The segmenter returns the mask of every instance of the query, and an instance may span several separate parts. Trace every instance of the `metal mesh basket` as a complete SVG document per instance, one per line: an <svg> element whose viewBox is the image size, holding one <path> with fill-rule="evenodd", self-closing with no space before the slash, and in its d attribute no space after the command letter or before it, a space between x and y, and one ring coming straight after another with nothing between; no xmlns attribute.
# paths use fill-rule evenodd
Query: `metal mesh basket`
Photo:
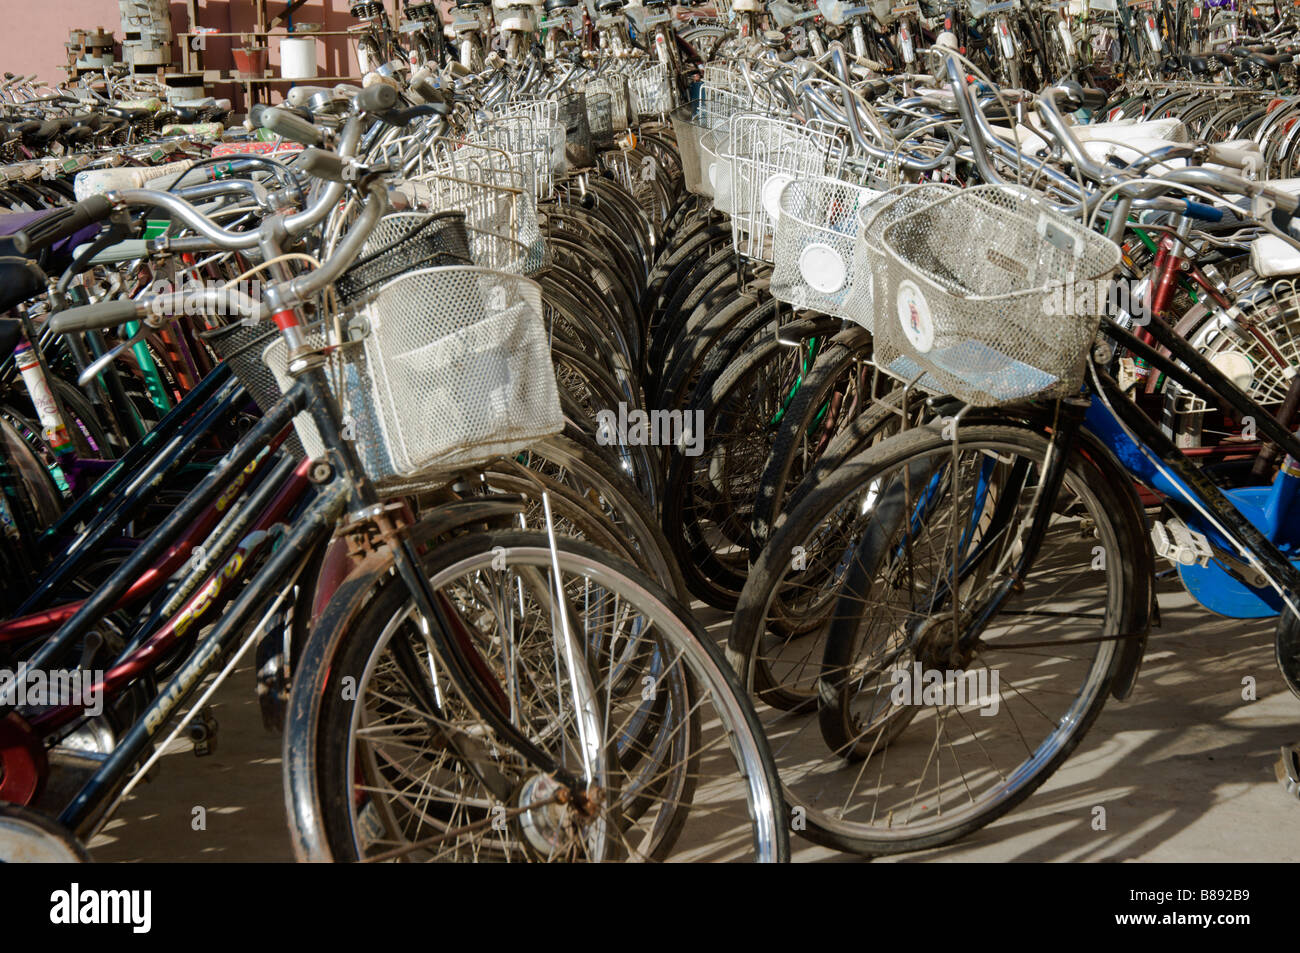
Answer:
<svg viewBox="0 0 1300 953"><path fill-rule="evenodd" d="M665 65L658 63L646 67L628 75L628 84L633 112L641 118L666 117L675 106L674 84Z"/></svg>
<svg viewBox="0 0 1300 953"><path fill-rule="evenodd" d="M723 129L707 129L701 135L699 141L701 172L701 187L706 188L713 199L715 209L728 214L731 209L731 161L720 154L719 137L726 138L726 128Z"/></svg>
<svg viewBox="0 0 1300 953"><path fill-rule="evenodd" d="M600 92L610 96L610 113L613 132L627 131L631 122L630 101L627 80L619 74L597 76L586 83L585 89L589 97Z"/></svg>
<svg viewBox="0 0 1300 953"><path fill-rule="evenodd" d="M403 186L416 204L437 210L456 209L465 214L473 260L480 266L514 274L531 275L543 270L549 263L548 249L538 221L532 175L521 170L516 159L503 151L479 144L456 140L441 140L437 145L437 159L427 164L426 170L406 181Z"/></svg>
<svg viewBox="0 0 1300 953"><path fill-rule="evenodd" d="M876 273L884 267L884 252L880 242L880 230L893 221L955 192L957 187L941 183L928 183L923 185L904 185L883 192L860 206L857 214L858 226L854 242L852 273L854 277L847 299L843 304L844 316L870 331L874 331L879 304L873 292Z"/></svg>
<svg viewBox="0 0 1300 953"><path fill-rule="evenodd" d="M227 363L233 373L262 412L269 410L282 396L281 386L262 358L262 352L271 340L282 338L277 328L260 322L247 324L241 322L223 326L203 332L202 337L218 358ZM301 459L306 453L296 434L290 434L283 447L296 459Z"/></svg>
<svg viewBox="0 0 1300 953"><path fill-rule="evenodd" d="M566 136L566 160L568 168L588 168L594 164L594 155L593 138L588 116L587 98L585 93L578 91L558 96L556 100L558 108L557 120L564 127Z"/></svg>
<svg viewBox="0 0 1300 953"><path fill-rule="evenodd" d="M348 305L364 296L367 292L408 271L422 267L475 264L471 258L465 215L457 210L434 214L402 212L384 216L367 239L361 257L335 282L335 289L341 304Z"/></svg>
<svg viewBox="0 0 1300 953"><path fill-rule="evenodd" d="M708 169L704 161L704 155L700 147L700 138L709 131L706 126L696 121L696 110L691 106L681 106L672 113L672 120L686 188L690 193L713 198L712 184L708 180Z"/></svg>
<svg viewBox="0 0 1300 953"><path fill-rule="evenodd" d="M875 275L880 306L875 331L876 362L884 370L910 380L924 373L919 386L983 407L1033 398L1061 397L1077 392L1082 380L1084 361L1101 321L1095 307L1082 314L1062 302L1095 302L1099 297L1091 287L1087 295L1070 294L1079 283L1106 282L1120 263L1120 251L1114 243L1054 211L1033 192L1019 187L979 186L945 196L886 225L880 232L885 264Z"/></svg>
<svg viewBox="0 0 1300 953"><path fill-rule="evenodd" d="M607 145L612 141L614 133L612 98L609 93L588 90L586 97L586 102L588 122L592 140L594 146Z"/></svg>
<svg viewBox="0 0 1300 953"><path fill-rule="evenodd" d="M472 267L418 269L392 280L371 298L352 321L347 337L354 342L339 348L334 389L351 423L355 446L369 476L382 486L411 485L521 449L562 429L563 419L543 318L540 287L527 279ZM266 361L285 383L283 344L268 347ZM307 450L322 446L312 424L295 421Z"/></svg>
<svg viewBox="0 0 1300 953"><path fill-rule="evenodd" d="M775 233L774 266L769 287L773 296L798 308L810 308L831 315L853 318L850 308L857 279L853 270L859 209L882 193L831 177L820 177L790 182L781 194L779 202L780 214Z"/></svg>
<svg viewBox="0 0 1300 953"><path fill-rule="evenodd" d="M772 261L775 227L780 215L779 203L782 190L790 182L810 176L820 176L837 171L843 157L844 144L837 137L823 130L768 116L741 114L732 117L726 151L720 154L730 162L726 172L733 240L737 253L757 260ZM715 179L715 198L723 189L723 184Z"/></svg>

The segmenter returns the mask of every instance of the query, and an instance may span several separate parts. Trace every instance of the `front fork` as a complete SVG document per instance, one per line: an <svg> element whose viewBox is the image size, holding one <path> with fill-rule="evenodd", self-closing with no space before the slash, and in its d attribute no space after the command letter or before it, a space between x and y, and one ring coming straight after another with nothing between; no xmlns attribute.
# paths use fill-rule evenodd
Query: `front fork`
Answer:
<svg viewBox="0 0 1300 953"><path fill-rule="evenodd" d="M1028 530L1022 535L1020 555L1006 577L980 608L971 614L971 621L956 637L956 651L962 656L970 653L990 621L1012 595L1023 591L1025 577L1037 558L1044 542L1083 421L1083 407L1060 400L1039 483L1031 507L1032 516ZM962 573L956 573L955 588L958 594L963 575L969 575L983 560L970 559ZM1006 518L1015 519L1013 504ZM954 617L958 612L954 597Z"/></svg>

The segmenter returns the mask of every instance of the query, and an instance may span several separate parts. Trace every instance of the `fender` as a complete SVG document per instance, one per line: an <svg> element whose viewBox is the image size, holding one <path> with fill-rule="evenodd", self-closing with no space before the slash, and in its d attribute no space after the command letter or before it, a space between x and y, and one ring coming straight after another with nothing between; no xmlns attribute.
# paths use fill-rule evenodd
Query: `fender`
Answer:
<svg viewBox="0 0 1300 953"><path fill-rule="evenodd" d="M829 344L839 344L852 351L857 351L871 342L871 333L860 325L850 322L845 327L830 338Z"/></svg>
<svg viewBox="0 0 1300 953"><path fill-rule="evenodd" d="M303 648L297 669L298 678L313 678L318 684L328 674L326 664L333 655L339 639L393 568L394 560L391 551L385 547L366 556L337 587L315 620L311 637ZM327 845L312 832L319 832L317 804L296 803L294 793L298 786L289 781L291 775L306 776L315 771L316 739L308 730L314 722L313 704L318 692L305 693L294 691L291 697L286 719L284 763L285 784L284 789L294 851L299 860L329 860ZM418 547L425 547L457 529L489 521L515 517L525 512L525 500L522 496L502 494L489 499L479 498L458 500L439 507L419 520L409 531L409 538ZM301 747L289 747L287 739L294 736L294 729L306 730L311 743Z"/></svg>

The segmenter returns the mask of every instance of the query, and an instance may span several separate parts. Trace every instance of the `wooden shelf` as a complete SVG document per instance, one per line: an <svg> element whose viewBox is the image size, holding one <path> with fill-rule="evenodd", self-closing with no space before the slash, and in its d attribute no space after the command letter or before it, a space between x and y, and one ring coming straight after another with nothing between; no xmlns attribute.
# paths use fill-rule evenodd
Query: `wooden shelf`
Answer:
<svg viewBox="0 0 1300 953"><path fill-rule="evenodd" d="M269 46L272 38L353 37L366 30L366 24L359 24L346 30L291 32L286 26L278 23L284 13L274 19L268 15L268 0L247 0L253 11L253 22L248 29L238 32L209 32L196 28L201 26L199 0L185 0L190 28L177 34L181 55L180 71L187 75L202 76L205 84L235 84L241 87L245 108L262 99L269 99L268 86L297 83L307 84L358 81L358 77L316 77L308 79L286 79L268 71L260 76L244 76L233 70L204 69L204 50L193 50L190 40L196 37L233 40L232 46L241 38L248 37L253 46ZM279 0L280 7L288 4L284 12L300 8L304 3Z"/></svg>
<svg viewBox="0 0 1300 953"><path fill-rule="evenodd" d="M290 32L282 28L277 28L269 31L219 32L193 31L177 33L176 37L232 38L248 36L291 38L299 38L337 36L351 36L365 29L365 25L345 31L322 31Z"/></svg>
<svg viewBox="0 0 1300 953"><path fill-rule="evenodd" d="M267 75L260 77L245 77L235 73L220 74L224 77L211 81L215 83L246 83L251 84L284 82L305 84L309 85L321 83L334 83L351 81L360 82L360 78L352 76L336 77L327 76L304 78L287 78L271 75Z"/></svg>

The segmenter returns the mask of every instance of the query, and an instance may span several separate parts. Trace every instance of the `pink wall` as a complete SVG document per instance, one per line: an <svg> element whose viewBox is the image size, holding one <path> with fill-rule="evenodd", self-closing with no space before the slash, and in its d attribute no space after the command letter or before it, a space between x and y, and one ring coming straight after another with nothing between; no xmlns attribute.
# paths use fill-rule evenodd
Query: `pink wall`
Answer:
<svg viewBox="0 0 1300 953"><path fill-rule="evenodd" d="M4 27L0 32L0 70L26 75L34 73L49 83L65 79L66 75L60 68L66 61L65 45L69 30L75 27L94 29L99 26L121 38L119 6L117 0L8 0L4 5L8 14Z"/></svg>
<svg viewBox="0 0 1300 953"><path fill-rule="evenodd" d="M121 41L122 33L118 0L2 0L7 12L12 13L0 34L0 71L38 75L46 81L57 82L67 77L61 68L66 60L65 45L70 29L102 27ZM249 0L200 0L200 24L225 32L244 32L254 26L254 4ZM326 37L318 40L318 63L321 76L350 76L358 71L353 45L344 37ZM347 0L312 0L294 14L295 22L322 23L324 30L344 30L357 23L348 13ZM231 40L227 38L209 39L204 62L208 69L228 69L233 66L230 55ZM173 28L178 33L188 29L184 0L171 0ZM272 18L285 8L285 0L268 0L268 13ZM274 66L279 64L278 39L270 41L270 62ZM390 13L399 7L393 0L388 0ZM174 56L179 68L179 53Z"/></svg>

